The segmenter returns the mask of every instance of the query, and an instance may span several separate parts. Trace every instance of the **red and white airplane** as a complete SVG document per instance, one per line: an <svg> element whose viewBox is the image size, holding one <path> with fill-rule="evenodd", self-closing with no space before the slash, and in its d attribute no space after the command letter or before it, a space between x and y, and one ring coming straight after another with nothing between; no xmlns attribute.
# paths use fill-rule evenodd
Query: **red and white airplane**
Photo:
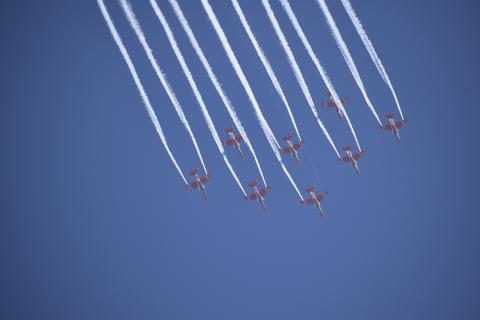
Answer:
<svg viewBox="0 0 480 320"><path fill-rule="evenodd" d="M344 115L344 114L341 108L337 104L334 100L332 94L328 91L326 91L326 95L329 97L328 101L324 102L321 103L322 107L326 108L335 109L341 120L342 119L343 121ZM347 103L349 99L346 97L340 97L339 99L342 105L344 105Z"/></svg>
<svg viewBox="0 0 480 320"><path fill-rule="evenodd" d="M293 144L292 141L291 135L289 135L282 138L287 144L287 147L277 149L282 153L292 154L298 165L300 165L300 162L298 154L298 150L304 145L304 141L300 139L299 143Z"/></svg>
<svg viewBox="0 0 480 320"><path fill-rule="evenodd" d="M399 128L406 124L408 120L407 119L403 119L396 121L395 122L395 118L394 113L390 113L385 116L385 117L389 122L389 123L385 125L379 126L379 128L385 131L392 131L398 143L400 143L400 142Z"/></svg>
<svg viewBox="0 0 480 320"><path fill-rule="evenodd" d="M325 216L321 206L321 202L328 194L328 192L322 192L317 195L316 195L314 191L314 187L310 187L305 190L310 196L310 198L302 201L300 202L306 205L314 205L317 210L318 210L319 214L323 217Z"/></svg>
<svg viewBox="0 0 480 320"><path fill-rule="evenodd" d="M240 143L243 139L241 135L240 134L235 136L233 132L234 129L232 128L227 128L225 131L229 137L229 139L225 141L222 141L223 146L233 146L238 151L241 158L243 159L243 153L240 146Z"/></svg>
<svg viewBox="0 0 480 320"><path fill-rule="evenodd" d="M189 184L185 185L186 188L190 190L193 189L200 189L205 199L206 200L207 200L207 196L205 184L208 182L211 177L212 173L208 173L206 176L202 177L199 176L199 170L198 168L191 171L190 174L194 177L195 181Z"/></svg>
<svg viewBox="0 0 480 320"><path fill-rule="evenodd" d="M360 173L357 161L360 157L364 155L366 153L363 151L361 151L353 153L351 150L352 148L352 144L348 146L342 147L342 150L346 152L346 156L342 158L338 158L337 160L342 162L349 163L353 166L355 170L357 175L360 175Z"/></svg>
<svg viewBox="0 0 480 320"><path fill-rule="evenodd" d="M261 206L263 211L266 212L267 209L264 200L264 196L269 190L270 192L270 186L266 186L266 187L262 189L258 189L257 185L258 181L259 180L257 180L252 182L248 185L254 190L254 192L243 198L246 200L256 200Z"/></svg>

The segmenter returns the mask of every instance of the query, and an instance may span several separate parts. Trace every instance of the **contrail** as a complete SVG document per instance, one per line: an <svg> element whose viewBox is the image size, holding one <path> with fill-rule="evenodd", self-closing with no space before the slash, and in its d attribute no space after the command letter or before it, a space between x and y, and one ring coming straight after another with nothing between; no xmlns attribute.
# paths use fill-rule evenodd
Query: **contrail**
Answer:
<svg viewBox="0 0 480 320"><path fill-rule="evenodd" d="M191 129L188 121L178 100L165 75L160 68L146 39L141 28L128 3L121 2L125 14L128 20L138 39L143 47L146 54L157 76L161 82L175 109L179 117L185 128L189 134L204 170L207 174L207 170L200 150L195 137Z"/></svg>
<svg viewBox="0 0 480 320"><path fill-rule="evenodd" d="M335 103L341 110L344 114L351 131L359 150L361 150L361 148L354 129L352 125L348 115L332 83L312 48L301 27L288 1L289 0L280 0L282 6L286 12L288 17L306 49L310 57L314 63L324 82L327 88L331 94L333 98Z"/></svg>
<svg viewBox="0 0 480 320"><path fill-rule="evenodd" d="M190 42L193 47L203 66L207 72L209 77L222 101L236 127L243 138L254 159L264 185L268 185L264 177L263 173L252 144L251 143L246 132L243 127L240 120L235 111L234 107L228 98L209 63L194 34L177 1L175 0L169 0L172 7L176 15L188 37Z"/></svg>
<svg viewBox="0 0 480 320"><path fill-rule="evenodd" d="M243 26L260 59L270 78L270 79L286 108L290 118L299 140L302 140L294 117L288 102L281 86L268 60L258 42L255 37L243 12L237 0L231 0L235 10L240 19Z"/></svg>
<svg viewBox="0 0 480 320"><path fill-rule="evenodd" d="M402 119L404 118L402 112L396 93L385 69L368 36L354 10L349 0L341 0L343 5L356 29L356 30L365 46L368 52L378 71L385 82L390 89L396 103L399 112Z"/></svg>
<svg viewBox="0 0 480 320"><path fill-rule="evenodd" d="M279 145L275 138L275 137L262 113L260 108L251 88L235 55L222 28L217 19L215 14L208 1L209 0L201 0L203 7L207 14L211 23L214 28L219 39L228 57L230 62L242 84L255 110L255 113L258 119L266 137L280 164L284 172L301 199L304 200L299 190L290 174L283 163L278 149Z"/></svg>
<svg viewBox="0 0 480 320"><path fill-rule="evenodd" d="M341 157L337 150L333 141L323 123L319 117L318 113L315 107L314 102L309 90L294 56L291 50L286 38L281 29L268 0L262 0L263 5L266 11L271 23L275 30L275 32L281 43L287 57L289 61L290 65L299 84L310 107L310 108L316 119L318 124L337 155L337 157Z"/></svg>
<svg viewBox="0 0 480 320"><path fill-rule="evenodd" d="M182 53L178 46L174 36L166 19L161 10L155 1L151 0L150 2L166 34L170 44L174 52L191 87L197 101L200 106L203 115L214 140L230 172L245 196L247 195L240 181L228 159L217 131L207 109L202 96L187 64L186 63ZM134 15L127 3L127 0L121 0L124 10L129 10L127 15L134 17Z"/></svg>
<svg viewBox="0 0 480 320"><path fill-rule="evenodd" d="M187 182L168 145L165 136L147 95L137 73L133 63L121 38L117 31L105 5L103 0L96 0L99 6L102 14L107 24L111 34L123 57L127 65L132 76L146 108L149 116L170 158L184 182L186 185Z"/></svg>
<svg viewBox="0 0 480 320"><path fill-rule="evenodd" d="M332 16L327 5L324 0L317 0L324 14L333 36L341 52L343 57L349 68L368 106L372 112L374 116L380 125L382 124L368 96L362 80L354 62L352 57Z"/></svg>

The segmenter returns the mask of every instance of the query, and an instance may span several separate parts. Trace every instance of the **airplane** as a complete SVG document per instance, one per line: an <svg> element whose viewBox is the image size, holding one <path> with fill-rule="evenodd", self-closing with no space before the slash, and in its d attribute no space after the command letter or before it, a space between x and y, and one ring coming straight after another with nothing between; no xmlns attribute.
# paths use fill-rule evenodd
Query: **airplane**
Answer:
<svg viewBox="0 0 480 320"><path fill-rule="evenodd" d="M352 150L352 145L347 145L349 146L342 147L342 150L346 152L346 156L342 158L337 158L338 161L349 163L353 166L355 170L357 175L360 175L360 173L357 161L359 158L365 154L365 152L363 151L352 153L351 148Z"/></svg>
<svg viewBox="0 0 480 320"><path fill-rule="evenodd" d="M241 158L243 159L243 153L240 147L240 143L243 139L241 135L240 134L235 136L233 133L233 128L227 128L225 131L230 138L231 139L229 139L225 141L222 140L223 147L224 146L233 146L238 151Z"/></svg>
<svg viewBox="0 0 480 320"><path fill-rule="evenodd" d="M329 98L329 100L325 102L322 102L322 107L327 108L334 108L337 113L342 121L344 117L344 114L341 108L337 104L334 100L332 94L328 91L327 90L326 94ZM347 103L349 99L346 97L340 97L339 99L342 105L342 106L346 104Z"/></svg>
<svg viewBox="0 0 480 320"><path fill-rule="evenodd" d="M298 154L298 150L303 146L304 142L303 140L300 140L299 143L293 144L292 141L291 135L289 135L282 138L287 144L287 147L277 149L282 153L285 153L292 154L298 165L300 165L300 162Z"/></svg>
<svg viewBox="0 0 480 320"><path fill-rule="evenodd" d="M314 191L314 187L310 187L305 190L310 196L311 197L307 199L300 202L304 204L305 205L314 205L315 207L318 211L321 216L324 217L325 215L321 207L321 202L328 194L328 192L322 192L317 195L316 195Z"/></svg>
<svg viewBox="0 0 480 320"><path fill-rule="evenodd" d="M395 122L395 117L393 112L388 114L384 117L389 121L389 123L385 125L379 126L379 128L385 131L390 130L394 134L396 139L399 144L400 142L399 128L406 124L408 120L407 119L403 119L396 121Z"/></svg>
<svg viewBox="0 0 480 320"><path fill-rule="evenodd" d="M195 181L189 184L185 185L186 188L190 190L192 189L196 189L196 188L200 189L206 201L207 199L207 195L205 185L208 182L212 175L213 174L209 173L205 176L200 178L199 174L199 170L198 168L193 170L189 174L194 177Z"/></svg>
<svg viewBox="0 0 480 320"><path fill-rule="evenodd" d="M269 190L270 192L270 186L266 186L266 187L260 190L259 190L257 186L258 180L252 182L248 185L254 190L254 192L243 198L246 200L255 200L260 203L261 206L263 211L266 212L267 209L264 200L264 196Z"/></svg>

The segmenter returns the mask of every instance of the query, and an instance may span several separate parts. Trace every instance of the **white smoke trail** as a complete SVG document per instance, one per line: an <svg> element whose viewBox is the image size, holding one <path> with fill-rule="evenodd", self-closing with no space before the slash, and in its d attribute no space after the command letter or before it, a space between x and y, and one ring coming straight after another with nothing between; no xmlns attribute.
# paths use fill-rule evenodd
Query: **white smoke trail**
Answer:
<svg viewBox="0 0 480 320"><path fill-rule="evenodd" d="M389 88L393 96L397 106L399 112L402 119L404 118L402 112L396 93L385 69L369 38L353 8L348 0L341 0L343 5L345 9L356 29L357 33L358 33L378 71L385 82Z"/></svg>
<svg viewBox="0 0 480 320"><path fill-rule="evenodd" d="M268 60L258 42L255 37L241 8L237 0L231 0L235 10L240 19L242 24L260 59L270 78L270 79L286 108L290 118L299 140L302 140L294 117L288 102L281 86Z"/></svg>
<svg viewBox="0 0 480 320"><path fill-rule="evenodd" d="M245 196L247 195L240 181L228 159L217 131L207 109L202 96L187 64L186 63L182 53L178 46L174 36L166 19L156 2L152 0L150 2L166 34L170 44L194 93L196 99L201 108L202 113L214 140L230 172ZM120 0L125 10L129 9L127 4L127 0ZM128 14L134 16L133 11Z"/></svg>
<svg viewBox="0 0 480 320"><path fill-rule="evenodd" d="M99 6L102 14L107 24L111 34L125 61L133 78L151 120L170 158L184 182L187 185L187 181L184 176L168 145L167 141L160 124L153 109L148 97L140 80L137 73L133 63L126 49L120 36L117 31L105 5L103 0L96 0Z"/></svg>
<svg viewBox="0 0 480 320"><path fill-rule="evenodd" d="M275 32L281 43L287 57L290 65L306 99L310 108L316 119L318 124L332 147L337 155L337 157L341 157L333 141L323 123L319 117L318 113L315 107L314 102L309 90L294 56L291 50L286 38L281 29L268 0L262 0L263 5L266 11L271 23L274 28Z"/></svg>
<svg viewBox="0 0 480 320"><path fill-rule="evenodd" d="M206 70L210 79L221 99L231 118L251 153L253 157L263 182L265 186L267 183L264 177L262 169L258 160L252 144L251 143L246 132L243 127L240 120L235 111L234 107L228 98L209 63L194 34L177 1L175 0L169 0L172 7L176 15L188 37L197 55L201 61L203 66ZM151 3L155 1L151 0Z"/></svg>
<svg viewBox="0 0 480 320"><path fill-rule="evenodd" d="M328 24L331 30L333 36L341 52L343 57L349 68L368 106L376 119L381 126L382 124L368 96L362 80L354 62L352 57L332 16L327 5L324 0L317 0L326 18Z"/></svg>
<svg viewBox="0 0 480 320"><path fill-rule="evenodd" d="M304 200L299 190L290 174L283 163L278 149L279 145L260 109L258 103L238 61L225 35L223 30L216 17L210 5L207 0L201 0L203 7L208 15L209 19L217 34L228 57L230 62L242 84L255 110L255 113L258 119L266 137L280 164L284 172L301 199Z"/></svg>
<svg viewBox="0 0 480 320"><path fill-rule="evenodd" d="M288 1L289 0L280 0L282 6L286 12L288 17L306 49L310 57L313 61L325 84L328 90L331 94L335 103L341 110L345 116L347 122L357 145L359 150L361 150L361 148L354 129L351 123L348 115L332 83L312 48L301 27Z"/></svg>
<svg viewBox="0 0 480 320"><path fill-rule="evenodd" d="M174 92L164 74L160 68L147 41L135 16L134 16L129 4L123 1L122 0L121 4L125 14L131 26L138 38L157 76L161 82L175 109L179 117L185 128L189 134L204 170L207 174L207 170L200 150L195 137L190 127L189 123L177 98L176 97Z"/></svg>

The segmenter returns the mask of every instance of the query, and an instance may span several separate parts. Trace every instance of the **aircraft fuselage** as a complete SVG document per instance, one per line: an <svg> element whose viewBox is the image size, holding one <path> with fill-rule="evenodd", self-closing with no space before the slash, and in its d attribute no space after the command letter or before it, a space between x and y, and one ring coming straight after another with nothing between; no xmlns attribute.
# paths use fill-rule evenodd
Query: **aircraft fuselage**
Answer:
<svg viewBox="0 0 480 320"><path fill-rule="evenodd" d="M233 142L235 148L239 153L241 157L242 159L243 157L243 153L241 149L240 144L236 139L235 134L234 136L233 132L228 132L230 138Z"/></svg>
<svg viewBox="0 0 480 320"><path fill-rule="evenodd" d="M347 150L346 152L350 162L354 168L358 176L360 174L359 168L357 162L353 156L353 154L351 150Z"/></svg>
<svg viewBox="0 0 480 320"><path fill-rule="evenodd" d="M322 211L320 200L319 202L314 192L312 191L309 192L309 193L314 203L314 205L317 210L320 214L322 216L324 216L323 209Z"/></svg>
<svg viewBox="0 0 480 320"><path fill-rule="evenodd" d="M263 211L266 211L266 207L264 201L264 199L260 193L257 187L255 186L253 186L253 189L256 195L257 200L260 204L262 208Z"/></svg>
<svg viewBox="0 0 480 320"><path fill-rule="evenodd" d="M300 165L300 162L297 150L295 148L291 140L287 140L287 143L290 150L298 165Z"/></svg>
<svg viewBox="0 0 480 320"><path fill-rule="evenodd" d="M207 200L207 196L205 187L203 183L202 183L200 178L198 174L195 174L195 179L199 186L199 188L203 195L205 199L206 200Z"/></svg>
<svg viewBox="0 0 480 320"><path fill-rule="evenodd" d="M394 134L397 141L398 142L400 143L400 138L399 131L397 127L393 118L390 118L388 119L390 124L392 133Z"/></svg>

